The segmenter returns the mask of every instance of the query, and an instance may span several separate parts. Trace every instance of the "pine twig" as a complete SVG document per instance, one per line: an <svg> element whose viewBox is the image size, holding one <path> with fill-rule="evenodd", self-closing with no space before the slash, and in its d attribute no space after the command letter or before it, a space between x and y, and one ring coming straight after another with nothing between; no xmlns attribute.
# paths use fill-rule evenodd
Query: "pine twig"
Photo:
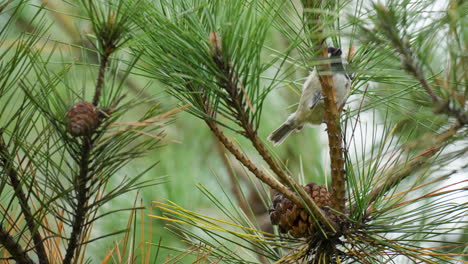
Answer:
<svg viewBox="0 0 468 264"><path fill-rule="evenodd" d="M89 39L84 39L80 37L75 28L75 26L69 16L64 13L60 12L51 12L51 14L54 18L54 21L67 33L71 40L73 44L79 47L91 48L93 44ZM144 97L152 97L133 80L129 78L122 72L118 72L117 76L120 80L125 82L127 88L136 94L140 94ZM92 52L87 49L83 50L88 51L85 55L95 63L99 62L99 56L94 52ZM42 0L43 4L49 8L53 10L59 10L59 7L47 0ZM102 64L103 56L101 56L100 64ZM74 49L80 52L84 52L82 50ZM105 67L100 66L100 69L105 68ZM104 73L102 73L102 74L104 78ZM159 101L158 104L162 104ZM106 59L109 60L109 58Z"/></svg>
<svg viewBox="0 0 468 264"><path fill-rule="evenodd" d="M72 231L63 264L67 264L71 263L78 245L78 243L83 235L83 229L88 213L86 208L89 197L87 184L90 179L90 167L89 169L91 152L94 144L93 139L92 140L93 135L86 135L82 140L82 142L79 165L79 172L77 176L76 189L77 208L72 225ZM109 13L109 20L103 23L103 27L101 32L96 32L97 36L101 42L101 60L92 105L98 106L104 83L104 79L107 66L110 56L116 49L116 45L119 35L112 32L115 28L114 13Z"/></svg>
<svg viewBox="0 0 468 264"><path fill-rule="evenodd" d="M406 71L415 77L424 89L429 94L433 101L436 106L436 112L440 112L445 111L456 117L459 122L463 125L468 124L468 116L465 112L452 108L448 103L442 102L437 96L426 79L420 67L416 64L416 60L410 55L411 53L410 51L406 51L402 53L402 60L405 67Z"/></svg>
<svg viewBox="0 0 468 264"><path fill-rule="evenodd" d="M468 124L468 115L465 111L456 109L450 106L448 102L443 102L436 94L424 75L422 68L414 54L408 41L402 37L401 37L394 24L391 23L390 18L390 10L382 4L376 4L375 7L378 12L382 30L393 46L401 56L401 61L407 73L411 74L416 79L431 98L435 105L435 112L441 112L446 111L456 118L462 126Z"/></svg>
<svg viewBox="0 0 468 264"><path fill-rule="evenodd" d="M329 142L329 152L331 163L331 175L332 207L339 212L345 212L346 194L344 160L344 152L342 135L339 120L339 113L336 101L336 92L334 88L333 77L328 73L331 73L331 68L329 62L321 65L322 71L328 74L319 74L319 78L322 89L324 100L325 115L324 115ZM327 48L324 44L326 39L322 37L322 26L320 14L316 13L308 17L307 21L309 28L313 33L311 36L314 47L322 57L327 58L328 54ZM321 1L307 0L302 0L304 8L314 9L319 7ZM311 27L316 25L316 28Z"/></svg>
<svg viewBox="0 0 468 264"><path fill-rule="evenodd" d="M102 92L102 88L104 84L104 80L106 68L108 62L111 55L117 48L116 44L120 34L114 34L113 30L116 30L115 20L114 16L115 16L113 12L110 12L108 21L104 22L102 32L96 32L99 39L100 37L101 45L101 58L99 70L96 84L95 93L93 100L93 105L98 106L100 97Z"/></svg>
<svg viewBox="0 0 468 264"><path fill-rule="evenodd" d="M230 151L234 156L240 162L250 171L258 178L272 188L279 192L284 193L286 197L287 197L296 203L301 204L300 200L294 193L279 182L274 179L268 175L262 170L260 169L248 158L231 142L219 128L214 121L206 120L208 126L213 133L226 149Z"/></svg>
<svg viewBox="0 0 468 264"><path fill-rule="evenodd" d="M0 242L10 254L15 261L20 264L35 264L32 260L26 253L16 240L1 226L0 227Z"/></svg>
<svg viewBox="0 0 468 264"><path fill-rule="evenodd" d="M221 39L217 33L210 32L211 55L222 75L219 80L220 84L228 93L230 97L228 103L233 110L233 115L235 115L240 125L244 130L243 135L250 139L254 147L270 168L278 177L284 185L287 181L287 174L284 169L281 168L266 149L258 136L257 131L250 120L250 116L248 110L254 111L252 104L245 91L245 89L230 62L229 58L226 58L222 53Z"/></svg>
<svg viewBox="0 0 468 264"><path fill-rule="evenodd" d="M106 49L101 58L100 64L97 81L95 89L95 93L93 98L93 102L92 102L94 106L98 106L99 102L99 99L102 93L102 89L104 82L105 73L107 64L109 60L109 58L112 52L112 50L108 49Z"/></svg>
<svg viewBox="0 0 468 264"><path fill-rule="evenodd" d="M302 187L298 185L295 181L289 178L285 181L302 196L300 198L293 192L282 184L259 168L247 157L229 140L218 126L214 120L214 112L209 107L209 102L207 97L205 97L202 89L198 89L189 81L185 79L188 90L194 94L197 105L201 107L206 115L211 117L213 119L207 118L204 119L206 123L214 135L233 156L260 180L266 184L271 188L283 194L294 203L303 208L304 202L308 207L324 226L329 227L327 229L333 232L338 229L336 223L326 217L320 209Z"/></svg>
<svg viewBox="0 0 468 264"><path fill-rule="evenodd" d="M327 132L329 141L331 166L331 174L332 180L331 184L332 194L332 206L336 211L345 212L346 192L344 162L344 152L342 135L339 120L339 114L336 99L336 92L334 88L333 77L329 74L319 74L319 78L322 88L322 93L324 97L325 119L327 127ZM331 69L329 64L324 64L322 68L324 72L330 73ZM326 47L322 47L322 56L325 57L329 55Z"/></svg>
<svg viewBox="0 0 468 264"><path fill-rule="evenodd" d="M0 13L2 13L13 0L6 0L8 1L1 6L0 7Z"/></svg>
<svg viewBox="0 0 468 264"><path fill-rule="evenodd" d="M314 53L319 52L321 47L326 40L322 37L323 29L323 25L317 22L320 20L320 12L308 12L304 10L304 14L303 15L306 22L309 30L314 33L309 35L312 45L312 49ZM316 10L321 8L322 1L316 0L302 0L303 9Z"/></svg>
<svg viewBox="0 0 468 264"><path fill-rule="evenodd" d="M75 209L75 214L72 226L72 233L71 233L65 257L63 261L64 264L70 264L75 254L75 251L78 245L79 240L82 235L83 227L87 213L86 205L89 199L88 195L88 191L87 184L89 179L89 175L90 167L89 167L91 152L93 146L93 142L90 135L83 137L81 149L79 165L79 172L76 179L75 185L76 189L75 190L76 193L77 205Z"/></svg>
<svg viewBox="0 0 468 264"><path fill-rule="evenodd" d="M251 126L249 126L244 128L248 137L252 143L254 147L263 159L269 166L271 170L275 173L283 184L292 181L291 177L279 166L270 154L270 153L265 147L263 143L260 139L256 131L253 130Z"/></svg>
<svg viewBox="0 0 468 264"><path fill-rule="evenodd" d="M240 162L260 180L275 190L281 193L290 200L300 207L304 207L304 201L315 217L317 217L319 222L328 230L335 233L338 227L336 223L324 215L322 211L308 195L302 187L297 185L297 190L301 195L301 199L293 192L261 170L236 147L234 145L224 134L219 128L214 121L205 120L207 124L218 139L236 158ZM307 197L313 202L308 202L307 199L302 200L303 197Z"/></svg>
<svg viewBox="0 0 468 264"><path fill-rule="evenodd" d="M23 214L28 228L31 234L34 244L38 258L40 264L45 264L49 263L42 239L36 225L36 221L29 206L27 197L22 188L21 183L19 176L17 172L13 167L12 160L12 156L8 151L7 147L4 142L0 132L0 161L6 173L10 179L11 184L14 190L14 193L19 202L22 214Z"/></svg>

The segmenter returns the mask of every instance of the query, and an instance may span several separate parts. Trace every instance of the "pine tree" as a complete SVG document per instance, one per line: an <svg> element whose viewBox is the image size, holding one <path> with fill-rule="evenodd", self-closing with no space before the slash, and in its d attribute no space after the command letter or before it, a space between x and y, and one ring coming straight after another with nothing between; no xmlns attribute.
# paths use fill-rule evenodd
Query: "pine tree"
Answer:
<svg viewBox="0 0 468 264"><path fill-rule="evenodd" d="M32 3L28 1L7 1L2 7L1 12L7 23L2 26L1 80L0 167L1 184L0 195L2 199L0 240L2 261L21 263L83 263L88 244L107 236L97 237L92 235L94 222L107 215L129 209L113 209L110 213L99 210L104 204L127 192L158 183L158 179L147 182L140 179L143 174L120 178L118 185L109 184L119 170L133 160L158 147L162 131L161 126L168 121L171 113L160 114L160 109L155 105L133 122L123 122L129 111L149 99L135 98L131 101L124 101L123 81L139 58L135 58L123 68L116 55L129 39L129 19L137 9L126 5L121 1L113 1L105 5L91 1L83 1L79 3L85 12L93 29L95 46L92 50L99 62L93 96L89 97L89 89L81 89L79 84L73 82L72 77L79 72L76 65L68 66L64 60L58 70L53 65L56 53L46 54L45 45L39 42L45 38L50 25L45 18L44 6L34 9L34 15L27 23L35 28L30 32L19 35L12 31L22 12L29 12ZM125 227L120 227L113 234L125 232ZM10 37L17 37L12 44L7 44ZM123 74L124 78L117 80L116 74Z"/></svg>

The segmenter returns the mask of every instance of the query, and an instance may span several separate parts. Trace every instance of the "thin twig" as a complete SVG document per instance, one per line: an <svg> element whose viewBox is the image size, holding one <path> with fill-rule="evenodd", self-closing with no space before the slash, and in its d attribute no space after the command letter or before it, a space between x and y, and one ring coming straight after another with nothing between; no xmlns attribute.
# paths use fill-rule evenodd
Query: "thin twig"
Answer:
<svg viewBox="0 0 468 264"><path fill-rule="evenodd" d="M16 240L1 226L0 227L0 242L16 262L20 264L35 264L32 260L26 253Z"/></svg>
<svg viewBox="0 0 468 264"><path fill-rule="evenodd" d="M7 2L3 4L0 8L0 13L2 13L6 7L14 0L8 0Z"/></svg>
<svg viewBox="0 0 468 264"><path fill-rule="evenodd" d="M72 261L79 242L85 234L83 231L86 219L88 216L87 203L89 198L87 182L91 179L90 170L91 153L94 144L93 135L86 135L82 140L82 142L79 165L79 172L75 183L76 190L75 188L77 202L76 211L72 226L72 231L65 257L63 263L68 264ZM113 34L114 25L114 13L109 13L109 20L103 23L104 30L100 32L95 32L101 43L100 49L101 60L92 105L98 106L104 83L104 80L107 64L111 55L116 49L116 45L119 34Z"/></svg>
<svg viewBox="0 0 468 264"><path fill-rule="evenodd" d="M36 224L36 220L33 215L30 206L29 206L27 197L22 188L21 183L19 176L17 172L13 167L13 157L8 151L8 149L3 140L0 133L0 160L1 164L4 168L5 172L8 176L11 184L14 190L14 193L19 202L21 209L21 211L25 218L26 224L31 234L39 261L39 263L44 264L49 263L42 239Z"/></svg>
<svg viewBox="0 0 468 264"><path fill-rule="evenodd" d="M303 15L306 23L310 31L314 33L309 34L312 44L313 50L314 52L318 52L320 48L323 44L325 40L322 36L323 29L322 24L318 22L320 18L320 12L315 12L310 10L315 10L320 9L320 5L322 4L322 1L314 0L302 0L303 5L304 9L308 9L308 11L304 11Z"/></svg>
<svg viewBox="0 0 468 264"><path fill-rule="evenodd" d="M104 78L107 64L111 55L115 49L114 45L112 40L107 42L108 46L102 47L99 70L98 75L97 81L95 89L95 93L92 102L94 106L98 106L100 97L102 93L102 89L104 82ZM71 20L60 12L51 12L54 17L57 24L61 26L64 31L69 35L74 43L81 45L85 47L90 46L89 41L84 40L80 39L79 34L77 34L73 27ZM58 8L52 3L47 2L43 0L43 3L47 4L52 10ZM97 60L97 56L90 52L88 55L91 55L92 58Z"/></svg>
<svg viewBox="0 0 468 264"><path fill-rule="evenodd" d="M456 117L461 124L464 125L468 124L468 116L465 112L452 108L449 103L441 102L431 87L424 75L418 64L416 64L416 60L410 56L409 52L402 53L403 57L403 63L407 72L411 74L419 81L421 85L431 97L433 101L436 106L436 112L440 112L445 111Z"/></svg>
<svg viewBox="0 0 468 264"><path fill-rule="evenodd" d="M89 166L93 144L92 135L86 135L82 140L82 142L79 165L79 172L76 179L75 185L76 189L75 188L77 202L76 211L72 226L72 231L63 263L67 264L71 263L78 245L78 243L83 235L83 229L87 215L86 205L89 198L87 184L90 178L89 175L90 170ZM106 35L97 35L107 41L103 41L100 65L92 105L98 106L103 87L106 68L110 56L115 50L114 39Z"/></svg>
<svg viewBox="0 0 468 264"><path fill-rule="evenodd" d="M99 71L95 90L95 94L93 98L93 104L94 106L98 106L100 97L102 92L102 88L104 83L104 79L106 68L110 55L113 51L110 49L105 49L105 51L102 55L100 63Z"/></svg>
<svg viewBox="0 0 468 264"><path fill-rule="evenodd" d="M99 39L101 43L99 49L100 47L100 52L101 58L98 76L95 90L95 94L93 100L93 105L98 106L100 97L102 92L102 88L104 83L104 78L107 64L111 55L117 48L116 44L119 38L120 34L114 34L116 29L115 20L115 15L112 11L109 14L108 20L101 25L103 28L101 32L96 32L96 34Z"/></svg>

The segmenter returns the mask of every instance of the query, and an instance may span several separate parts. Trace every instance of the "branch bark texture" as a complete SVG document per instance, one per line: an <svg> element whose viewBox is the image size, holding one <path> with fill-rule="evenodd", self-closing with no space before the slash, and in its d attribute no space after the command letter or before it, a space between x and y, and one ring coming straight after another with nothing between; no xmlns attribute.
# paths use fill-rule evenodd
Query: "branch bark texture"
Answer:
<svg viewBox="0 0 468 264"><path fill-rule="evenodd" d="M345 212L346 194L346 187L344 163L344 153L343 142L339 120L339 113L336 100L336 94L332 77L330 63L322 64L319 72L319 78L321 85L324 98L325 118L329 143L329 152L331 163L331 176L332 206L336 211ZM304 10L304 15L310 32L310 36L314 47L322 57L327 58L328 54L327 48L324 44L326 39L322 35L323 27L320 14L315 12L308 13ZM320 7L321 2L313 0L302 0L305 9L313 10Z"/></svg>
<svg viewBox="0 0 468 264"><path fill-rule="evenodd" d="M106 68L110 55L113 52L110 50L106 50L103 54L101 58L99 70L97 80L94 97L93 98L93 102L92 102L94 106L98 106L99 103L99 99L102 93L102 89L104 84L104 80Z"/></svg>
<svg viewBox="0 0 468 264"><path fill-rule="evenodd" d="M344 213L345 210L346 194L344 162L344 152L342 135L339 120L339 115L336 98L336 93L334 87L333 79L331 74L331 69L329 64L324 64L321 73L325 72L326 74L319 74L319 78L322 88L322 93L324 97L325 111L325 120L327 127L327 131L329 143L329 152L331 163L331 172L332 180L331 184L332 196L332 205L334 209ZM321 53L322 57L327 57L328 55L327 47L323 47Z"/></svg>
<svg viewBox="0 0 468 264"><path fill-rule="evenodd" d="M34 264L34 263L30 257L28 256L24 250L19 244L10 234L10 233L0 226L0 242L11 255L14 260L18 263L21 264Z"/></svg>
<svg viewBox="0 0 468 264"><path fill-rule="evenodd" d="M75 214L74 219L72 225L72 233L71 233L63 264L70 264L72 261L79 242L83 233L85 219L88 213L86 205L89 199L88 194L87 181L88 183L89 177L90 167L89 167L91 152L93 144L90 136L85 136L83 139L80 156L79 166L79 170L78 174L76 178L75 189L77 204L75 210Z"/></svg>

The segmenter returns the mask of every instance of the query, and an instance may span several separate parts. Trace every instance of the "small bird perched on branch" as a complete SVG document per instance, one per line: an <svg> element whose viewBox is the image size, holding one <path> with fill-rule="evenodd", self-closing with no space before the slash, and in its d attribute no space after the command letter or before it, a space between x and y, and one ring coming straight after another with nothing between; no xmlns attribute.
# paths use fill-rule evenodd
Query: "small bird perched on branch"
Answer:
<svg viewBox="0 0 468 264"><path fill-rule="evenodd" d="M303 86L300 100L296 111L288 117L288 118L281 126L271 133L268 139L270 141L276 146L280 144L294 131L300 131L306 124L315 125L320 125L324 120L324 100L318 73L316 67L311 73L310 73ZM342 52L340 48L328 47L328 53L331 60L330 66L332 70L334 86L336 93L337 105L340 110L343 108L350 91L351 83L351 79L344 68L342 58L341 59Z"/></svg>

